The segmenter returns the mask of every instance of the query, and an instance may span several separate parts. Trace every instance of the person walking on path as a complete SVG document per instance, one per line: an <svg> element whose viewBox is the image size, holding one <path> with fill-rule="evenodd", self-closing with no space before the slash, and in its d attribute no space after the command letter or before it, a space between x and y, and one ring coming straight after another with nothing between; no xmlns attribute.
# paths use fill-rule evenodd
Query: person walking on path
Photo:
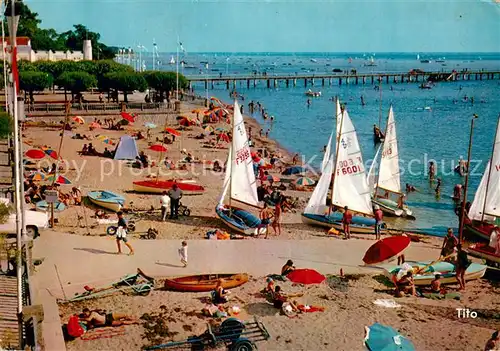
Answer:
<svg viewBox="0 0 500 351"><path fill-rule="evenodd" d="M381 238L381 228L383 217L383 213L379 206L375 204L374 208L375 226L375 230L376 240L380 240Z"/></svg>
<svg viewBox="0 0 500 351"><path fill-rule="evenodd" d="M161 209L161 220L164 221L166 220L167 213L170 206L171 200L170 202L170 197L168 196L166 191L164 191L160 199Z"/></svg>
<svg viewBox="0 0 500 351"><path fill-rule="evenodd" d="M350 239L350 225L352 222L352 215L347 206L345 206L344 209L344 213L342 219L344 235L344 239Z"/></svg>
<svg viewBox="0 0 500 351"><path fill-rule="evenodd" d="M184 268L187 267L188 261L188 246L186 241L182 241L181 246L178 250L178 252L180 259L181 263L183 264Z"/></svg>
<svg viewBox="0 0 500 351"><path fill-rule="evenodd" d="M134 255L134 250L130 243L128 243L127 234L127 223L121 211L117 212L118 221L116 233L116 242L118 250L118 254L122 254L121 247L121 242L122 240L127 247L128 247L129 251L129 255Z"/></svg>
<svg viewBox="0 0 500 351"><path fill-rule="evenodd" d="M183 194L181 189L179 189L178 185L174 183L174 184L167 194L169 196L170 200L170 219L178 219L178 211L180 202L180 198L181 200Z"/></svg>
<svg viewBox="0 0 500 351"><path fill-rule="evenodd" d="M458 244L458 240L454 235L453 230L452 228L448 228L448 232L443 241L443 243L440 256L442 257L446 257L452 254L457 246Z"/></svg>

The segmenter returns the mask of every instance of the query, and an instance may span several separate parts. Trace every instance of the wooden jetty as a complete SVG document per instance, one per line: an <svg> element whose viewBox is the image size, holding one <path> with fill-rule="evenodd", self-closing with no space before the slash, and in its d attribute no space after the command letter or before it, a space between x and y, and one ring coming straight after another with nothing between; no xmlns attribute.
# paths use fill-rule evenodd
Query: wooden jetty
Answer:
<svg viewBox="0 0 500 351"><path fill-rule="evenodd" d="M192 76L186 76L190 86L194 83L204 83L206 90L210 87L213 89L215 84L225 83L227 90L236 87L238 82L241 87L245 81L247 88L256 87L259 82L265 82L266 88L274 88L282 86L288 87L303 84L304 87L313 86L317 86L351 84L375 84L384 83L388 84L399 83L414 83L432 81L455 81L478 80L487 80L500 79L500 71L472 71L468 70L456 71L447 71L425 72L412 70L408 72L397 72L363 73L359 72L335 73L285 74L277 74L273 75L269 74L251 75L246 74L226 75Z"/></svg>

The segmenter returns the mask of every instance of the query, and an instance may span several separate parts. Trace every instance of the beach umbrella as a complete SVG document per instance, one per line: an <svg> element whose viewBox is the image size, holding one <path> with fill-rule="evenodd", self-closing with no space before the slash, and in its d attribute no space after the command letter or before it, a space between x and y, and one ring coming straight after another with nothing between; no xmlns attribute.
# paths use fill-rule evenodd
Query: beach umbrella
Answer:
<svg viewBox="0 0 500 351"><path fill-rule="evenodd" d="M220 132L224 133L228 131L227 128L223 127L219 127L215 128L215 130L216 132Z"/></svg>
<svg viewBox="0 0 500 351"><path fill-rule="evenodd" d="M166 132L172 135L176 136L180 136L181 134L180 132L172 128L167 127L166 129L165 127L165 132Z"/></svg>
<svg viewBox="0 0 500 351"><path fill-rule="evenodd" d="M25 152L25 156L32 159L41 159L45 157L46 155L44 151L37 149L30 149Z"/></svg>
<svg viewBox="0 0 500 351"><path fill-rule="evenodd" d="M120 114L123 119L129 121L127 122L133 123L135 120L135 116L132 115L126 112L121 112Z"/></svg>
<svg viewBox="0 0 500 351"><path fill-rule="evenodd" d="M114 145L114 141L108 137L104 135L100 135L98 138L98 140L99 140L106 144L110 145Z"/></svg>
<svg viewBox="0 0 500 351"><path fill-rule="evenodd" d="M403 235L399 236L394 236L388 237L378 241L371 246L366 252L363 258L363 262L368 265L375 264L385 263L390 261L403 253L410 245L411 241L409 237Z"/></svg>
<svg viewBox="0 0 500 351"><path fill-rule="evenodd" d="M229 136L225 133L222 133L217 136L217 141L223 141L229 143L230 141L230 140Z"/></svg>
<svg viewBox="0 0 500 351"><path fill-rule="evenodd" d="M100 124L96 122L92 122L89 126L89 129L97 129L101 128L101 125Z"/></svg>
<svg viewBox="0 0 500 351"><path fill-rule="evenodd" d="M156 144L149 147L149 149L153 151L164 152L168 151L167 150L164 146L159 144Z"/></svg>
<svg viewBox="0 0 500 351"><path fill-rule="evenodd" d="M376 323L369 327L365 327L366 333L364 342L367 348L371 351L414 351L415 348L411 341L397 332L396 330L391 327L387 326L377 323Z"/></svg>
<svg viewBox="0 0 500 351"><path fill-rule="evenodd" d="M295 269L286 276L289 280L295 283L304 284L319 284L323 282L326 278L325 276L316 271L312 269Z"/></svg>
<svg viewBox="0 0 500 351"><path fill-rule="evenodd" d="M267 178L268 181L276 182L280 182L282 180L278 177L273 175L268 175Z"/></svg>
<svg viewBox="0 0 500 351"><path fill-rule="evenodd" d="M45 153L46 154L52 158L56 160L58 159L58 155L56 151L52 149L48 149L44 150Z"/></svg>
<svg viewBox="0 0 500 351"><path fill-rule="evenodd" d="M204 129L204 131L210 134L210 133L214 132L214 128L211 126L206 126Z"/></svg>
<svg viewBox="0 0 500 351"><path fill-rule="evenodd" d="M295 182L296 185L303 186L311 186L315 184L315 181L312 179L308 177L299 177Z"/></svg>
<svg viewBox="0 0 500 351"><path fill-rule="evenodd" d="M50 175L46 180L49 182L54 182L60 184L71 184L71 181L67 178L63 176L59 175L59 176Z"/></svg>
<svg viewBox="0 0 500 351"><path fill-rule="evenodd" d="M36 181L41 181L45 179L46 175L44 173L40 172L36 172L32 175L31 176L31 180Z"/></svg>
<svg viewBox="0 0 500 351"><path fill-rule="evenodd" d="M80 116L75 116L71 119L74 119L72 120L80 124L84 124L85 122L85 120Z"/></svg>
<svg viewBox="0 0 500 351"><path fill-rule="evenodd" d="M145 124L144 122L144 126L149 129L153 129L157 127L156 124L150 122L146 122Z"/></svg>

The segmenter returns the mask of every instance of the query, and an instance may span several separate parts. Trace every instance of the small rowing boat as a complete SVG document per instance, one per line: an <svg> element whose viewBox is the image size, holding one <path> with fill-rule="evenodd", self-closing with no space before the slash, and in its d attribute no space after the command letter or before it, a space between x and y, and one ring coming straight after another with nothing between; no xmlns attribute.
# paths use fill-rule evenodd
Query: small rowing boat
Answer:
<svg viewBox="0 0 500 351"><path fill-rule="evenodd" d="M37 211L44 212L50 211L50 204L49 204L45 201L40 201L36 203L35 207ZM58 202L54 203L54 210L55 212L59 212L63 211L66 207L63 202Z"/></svg>
<svg viewBox="0 0 500 351"><path fill-rule="evenodd" d="M222 285L224 289L231 289L242 285L250 280L247 273L239 273L237 274L210 274L186 276L168 279L165 280L164 285L165 289L184 292L206 292L215 290L218 280L223 279Z"/></svg>
<svg viewBox="0 0 500 351"><path fill-rule="evenodd" d="M177 185L181 191L191 194L202 194L205 190L203 186L194 183L190 180L177 179L175 180L147 180L137 181L133 182L133 191L140 193L162 193L171 189L174 184L178 184Z"/></svg>
<svg viewBox="0 0 500 351"><path fill-rule="evenodd" d="M450 284L457 283L455 269L455 265L448 262L438 262L431 264L433 262L427 261L406 261L412 267L414 272L420 268L424 268L429 265L424 271L413 276L415 285L420 286L426 286L430 285L436 274L441 274L441 284ZM475 263L471 263L467 269L464 276L466 281L480 279L486 273L487 266ZM384 268L384 274L391 279L402 269L402 266L394 265L383 265L378 267Z"/></svg>
<svg viewBox="0 0 500 351"><path fill-rule="evenodd" d="M496 266L500 267L500 253L496 253L495 248L487 244L483 243L479 243L475 244L472 244L467 250L470 255L476 257L480 258L485 259L487 264L491 266Z"/></svg>
<svg viewBox="0 0 500 351"><path fill-rule="evenodd" d="M94 204L101 207L105 208L114 212L120 211L123 206L125 201L124 197L118 194L114 193L110 191L92 191L87 194L90 201Z"/></svg>

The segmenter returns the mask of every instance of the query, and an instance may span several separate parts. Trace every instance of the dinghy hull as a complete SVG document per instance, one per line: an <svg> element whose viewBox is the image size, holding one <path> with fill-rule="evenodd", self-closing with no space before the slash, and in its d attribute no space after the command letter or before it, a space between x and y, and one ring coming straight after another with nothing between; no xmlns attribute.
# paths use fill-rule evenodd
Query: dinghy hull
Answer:
<svg viewBox="0 0 500 351"><path fill-rule="evenodd" d="M397 203L394 201L386 199L382 199L372 199L373 205L378 205L383 212L385 214L389 216L400 217L406 218L407 217L410 219L415 219L411 210L406 206L401 209L397 207Z"/></svg>
<svg viewBox="0 0 500 351"><path fill-rule="evenodd" d="M96 205L114 212L117 212L121 210L124 204L125 200L122 196L108 191L94 191L88 193L88 197L91 202Z"/></svg>
<svg viewBox="0 0 500 351"><path fill-rule="evenodd" d="M188 194L201 194L205 191L204 187L196 184L183 182L182 180L174 181L161 181L148 180L144 181L137 181L133 182L133 191L140 193L155 193L160 194L171 189L174 184L177 184L180 189Z"/></svg>
<svg viewBox="0 0 500 351"><path fill-rule="evenodd" d="M470 255L484 259L489 263L495 263L497 266L500 265L500 254L495 254L495 249L487 244L484 244L480 243L478 244L474 244L470 246L467 250L468 251Z"/></svg>
<svg viewBox="0 0 500 351"><path fill-rule="evenodd" d="M223 279L222 285L224 289L231 289L243 285L250 279L246 273L240 273L238 274L221 274L199 275L187 276L169 279L166 279L164 283L164 288L170 290L185 292L206 292L215 290L218 280Z"/></svg>
<svg viewBox="0 0 500 351"><path fill-rule="evenodd" d="M302 213L301 217L303 223L328 228L334 228L340 231L344 229L341 220L343 215L339 213L333 213L328 216L324 215L320 215L308 214ZM351 234L375 234L375 220L371 218L367 218L363 217L353 216L353 222L350 226ZM384 233L386 229L382 228L380 233Z"/></svg>
<svg viewBox="0 0 500 351"><path fill-rule="evenodd" d="M221 206L216 206L216 212L217 216L224 222L224 224L233 230L241 234L248 235L255 235L259 226L261 223L260 219L255 216L251 213L247 211L235 207Z"/></svg>
<svg viewBox="0 0 500 351"><path fill-rule="evenodd" d="M425 270L424 274L418 274L413 276L414 280L416 286L429 286L435 277L435 274L441 274L441 284L455 284L457 283L454 265L448 262L437 262ZM475 280L482 278L486 272L487 266L475 263L472 263L467 269L464 276L466 281ZM392 280L393 276L397 274L401 268L401 266L393 265L383 265L378 267L384 268L384 274ZM431 263L430 261L423 261L419 262L413 261L407 261L406 263L410 264L413 268L418 267L423 268Z"/></svg>

